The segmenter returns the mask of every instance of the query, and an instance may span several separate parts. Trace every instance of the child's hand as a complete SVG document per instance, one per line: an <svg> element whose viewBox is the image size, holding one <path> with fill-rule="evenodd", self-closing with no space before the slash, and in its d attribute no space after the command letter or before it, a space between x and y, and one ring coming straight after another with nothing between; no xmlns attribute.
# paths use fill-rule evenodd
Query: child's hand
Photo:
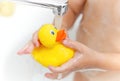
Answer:
<svg viewBox="0 0 120 81"><path fill-rule="evenodd" d="M29 41L22 49L18 51L18 54L21 54L19 55L24 54L30 54L34 48L35 47L39 47L40 45L40 41L38 39L38 31L36 31L33 35L32 40Z"/></svg>
<svg viewBox="0 0 120 81"><path fill-rule="evenodd" d="M50 66L49 68L51 72L52 70L52 73L46 73L45 76L52 79L56 79L58 76L58 74L62 74L62 78L70 73L70 72L81 69L86 68L96 67L96 64L98 64L99 55L98 57L99 54L91 49L80 43L76 41L73 41L67 38L67 39L63 41L63 44L68 47L75 49L76 52L74 57L70 60L61 66L59 67L54 67Z"/></svg>

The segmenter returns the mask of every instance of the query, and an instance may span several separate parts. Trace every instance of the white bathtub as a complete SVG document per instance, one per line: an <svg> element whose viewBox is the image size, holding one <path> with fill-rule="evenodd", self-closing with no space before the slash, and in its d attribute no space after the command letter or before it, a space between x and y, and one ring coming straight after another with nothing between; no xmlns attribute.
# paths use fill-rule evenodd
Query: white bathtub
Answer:
<svg viewBox="0 0 120 81"><path fill-rule="evenodd" d="M47 70L38 64L32 59L30 55L25 55L21 56L17 55L17 51L27 43L27 41L31 39L33 32L35 32L42 24L47 23L52 23L54 16L51 10L38 7L29 6L25 5L17 4L16 7L16 11L14 15L10 17L1 17L0 15L0 81L40 81L47 80L45 81L50 81L52 80L44 79L43 72L44 74ZM72 76L74 75L71 75L65 79L61 80L62 81L72 81ZM69 36L73 39L75 39L75 34L72 33L73 32L77 29L76 28L72 31L70 31L71 35Z"/></svg>

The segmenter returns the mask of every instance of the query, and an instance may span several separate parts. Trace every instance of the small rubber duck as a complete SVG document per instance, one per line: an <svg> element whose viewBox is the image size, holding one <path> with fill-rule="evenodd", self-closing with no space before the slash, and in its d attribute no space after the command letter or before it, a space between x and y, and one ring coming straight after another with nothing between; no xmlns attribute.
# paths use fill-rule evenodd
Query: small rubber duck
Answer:
<svg viewBox="0 0 120 81"><path fill-rule="evenodd" d="M35 60L39 63L46 67L51 66L59 66L66 62L74 56L74 50L70 48L66 47L61 43L63 39L64 40L66 38L66 34L64 30L58 30L51 24L46 24L44 25L39 29L38 34L39 41L40 41L42 45L39 46L41 47L35 47L32 52L32 55Z"/></svg>

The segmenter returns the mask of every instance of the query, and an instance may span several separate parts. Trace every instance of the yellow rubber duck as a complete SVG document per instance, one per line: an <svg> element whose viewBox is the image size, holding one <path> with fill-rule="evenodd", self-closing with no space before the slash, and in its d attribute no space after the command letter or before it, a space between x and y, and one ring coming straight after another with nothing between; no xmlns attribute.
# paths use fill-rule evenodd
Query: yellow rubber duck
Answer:
<svg viewBox="0 0 120 81"><path fill-rule="evenodd" d="M58 30L51 24L46 24L44 25L39 29L38 34L39 41L40 41L42 45L39 47L34 48L33 52L32 50L32 55L35 60L41 64L46 67L51 66L59 66L61 65L73 57L74 53L74 50L66 47L61 43L63 39L64 40L66 38L66 34L64 30Z"/></svg>

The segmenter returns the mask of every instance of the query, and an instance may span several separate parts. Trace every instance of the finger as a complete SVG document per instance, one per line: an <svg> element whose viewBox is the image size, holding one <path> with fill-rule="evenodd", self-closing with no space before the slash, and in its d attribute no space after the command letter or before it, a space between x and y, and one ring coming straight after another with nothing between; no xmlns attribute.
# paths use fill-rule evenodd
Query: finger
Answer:
<svg viewBox="0 0 120 81"><path fill-rule="evenodd" d="M57 79L58 75L58 73L46 73L45 76L50 79Z"/></svg>
<svg viewBox="0 0 120 81"><path fill-rule="evenodd" d="M40 45L40 43L38 39L38 31L34 33L32 39L33 44L37 47L41 46Z"/></svg>
<svg viewBox="0 0 120 81"><path fill-rule="evenodd" d="M30 54L34 48L34 46L31 40L30 42L29 40L28 44L24 45L26 46L24 47L20 50L18 52L19 55L26 54Z"/></svg>
<svg viewBox="0 0 120 81"><path fill-rule="evenodd" d="M59 67L57 67L49 66L48 69L54 73L60 73L70 71L74 69L77 65L79 59L81 58L82 54L80 55L76 54L74 57L67 62L65 63Z"/></svg>
<svg viewBox="0 0 120 81"><path fill-rule="evenodd" d="M53 79L59 79L59 80L65 77L71 73L71 71L67 72L61 73L47 73L44 75L48 78Z"/></svg>
<svg viewBox="0 0 120 81"><path fill-rule="evenodd" d="M63 42L64 45L68 47L76 50L80 52L84 51L85 47L84 45L76 41L74 41L68 38L66 38Z"/></svg>

